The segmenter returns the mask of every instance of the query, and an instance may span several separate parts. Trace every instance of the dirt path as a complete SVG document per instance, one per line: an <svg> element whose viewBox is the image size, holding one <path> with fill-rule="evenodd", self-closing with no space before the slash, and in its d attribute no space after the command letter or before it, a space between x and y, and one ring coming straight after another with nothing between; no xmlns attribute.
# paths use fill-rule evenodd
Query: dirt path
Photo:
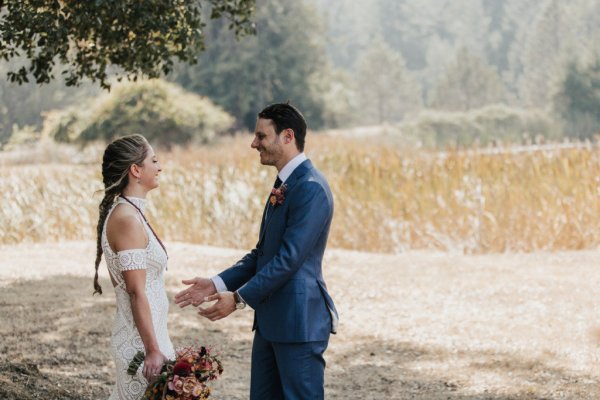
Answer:
<svg viewBox="0 0 600 400"><path fill-rule="evenodd" d="M342 317L339 334L332 337L327 354L326 399L600 399L600 251L474 256L413 252L395 256L332 250L327 253L325 276ZM104 266L101 274L105 295L91 297L92 260L95 252L92 242L69 242L57 244L20 245L0 248L0 399L100 399L108 397L112 376L112 365L108 351L110 328L114 311L114 298ZM171 309L169 327L175 344L199 342L214 345L221 351L226 370L223 379L217 383L214 399L246 399L248 391L252 312L241 312L215 324L198 318L192 310ZM244 254L240 251L175 243L169 245L170 260L167 283L170 298L178 290L180 278L214 274Z"/></svg>

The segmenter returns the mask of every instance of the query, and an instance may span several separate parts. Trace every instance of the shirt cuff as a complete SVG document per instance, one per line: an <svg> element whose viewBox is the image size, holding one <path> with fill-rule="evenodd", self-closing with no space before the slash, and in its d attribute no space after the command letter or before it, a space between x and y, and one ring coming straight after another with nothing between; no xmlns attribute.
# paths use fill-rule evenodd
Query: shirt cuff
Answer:
<svg viewBox="0 0 600 400"><path fill-rule="evenodd" d="M222 278L220 276L216 275L216 276L210 278L213 283L214 284L217 291L218 292L224 292L228 291L227 287L224 282Z"/></svg>

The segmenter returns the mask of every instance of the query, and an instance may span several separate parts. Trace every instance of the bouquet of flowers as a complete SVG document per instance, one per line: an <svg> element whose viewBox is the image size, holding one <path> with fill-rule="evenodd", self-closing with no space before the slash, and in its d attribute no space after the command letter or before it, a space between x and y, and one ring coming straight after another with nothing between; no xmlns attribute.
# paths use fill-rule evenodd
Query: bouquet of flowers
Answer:
<svg viewBox="0 0 600 400"><path fill-rule="evenodd" d="M222 374L223 370L221 362L217 357L210 354L210 350L203 346L199 348L189 347L176 350L176 359L165 362L159 375L148 386L142 398L144 400L205 400L210 396L211 388L207 386L207 382L215 380ZM145 357L144 353L139 351L129 365L128 374L135 375Z"/></svg>

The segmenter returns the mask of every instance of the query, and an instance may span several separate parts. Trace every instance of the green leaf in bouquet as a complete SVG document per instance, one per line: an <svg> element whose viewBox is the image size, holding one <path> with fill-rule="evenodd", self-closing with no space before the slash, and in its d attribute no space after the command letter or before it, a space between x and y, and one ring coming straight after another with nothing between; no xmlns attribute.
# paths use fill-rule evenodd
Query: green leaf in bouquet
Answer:
<svg viewBox="0 0 600 400"><path fill-rule="evenodd" d="M129 364L128 368L127 373L132 376L136 375L139 368L145 358L145 356L144 352L140 351L137 352L137 353Z"/></svg>

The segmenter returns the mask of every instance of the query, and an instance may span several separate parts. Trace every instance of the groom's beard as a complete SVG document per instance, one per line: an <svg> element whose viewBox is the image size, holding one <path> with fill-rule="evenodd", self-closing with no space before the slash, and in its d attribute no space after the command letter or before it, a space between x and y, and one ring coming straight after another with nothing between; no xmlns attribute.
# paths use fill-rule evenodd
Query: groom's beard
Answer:
<svg viewBox="0 0 600 400"><path fill-rule="evenodd" d="M257 148L260 153L260 160L261 164L266 165L275 166L279 160L283 157L283 151L279 146L279 142L275 142L269 149L265 148Z"/></svg>

